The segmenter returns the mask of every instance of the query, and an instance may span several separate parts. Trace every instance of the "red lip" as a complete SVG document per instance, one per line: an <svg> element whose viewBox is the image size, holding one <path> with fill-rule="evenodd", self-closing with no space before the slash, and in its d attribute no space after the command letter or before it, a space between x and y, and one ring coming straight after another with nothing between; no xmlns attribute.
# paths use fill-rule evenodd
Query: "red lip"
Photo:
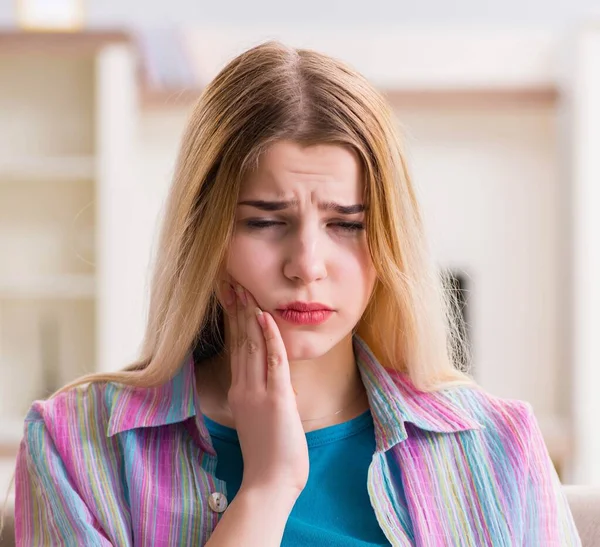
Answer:
<svg viewBox="0 0 600 547"><path fill-rule="evenodd" d="M277 309L280 310L292 310L300 312L326 311L334 311L329 307L321 303L309 302L311 303L297 301L285 305Z"/></svg>

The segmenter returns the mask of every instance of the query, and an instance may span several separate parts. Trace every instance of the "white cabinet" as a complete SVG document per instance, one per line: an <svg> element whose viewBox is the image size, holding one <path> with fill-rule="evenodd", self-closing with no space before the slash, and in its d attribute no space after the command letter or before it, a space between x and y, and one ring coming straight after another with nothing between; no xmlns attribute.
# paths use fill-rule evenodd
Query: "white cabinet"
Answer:
<svg viewBox="0 0 600 547"><path fill-rule="evenodd" d="M135 161L135 128L137 116L136 55L127 35L116 33L39 33L0 32L0 447L10 445L21 433L23 416L33 399L45 397L63 384L91 371L121 368L139 340L123 343L129 333L128 317L137 316L135 334L140 332L140 310L133 310L124 296L140 267L130 267L131 226L136 224L134 165Z"/></svg>

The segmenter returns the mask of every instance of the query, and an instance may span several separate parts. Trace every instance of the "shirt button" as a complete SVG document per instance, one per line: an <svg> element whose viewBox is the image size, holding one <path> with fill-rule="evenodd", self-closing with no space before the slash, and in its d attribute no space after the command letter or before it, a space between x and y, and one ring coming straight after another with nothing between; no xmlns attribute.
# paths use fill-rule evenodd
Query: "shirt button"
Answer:
<svg viewBox="0 0 600 547"><path fill-rule="evenodd" d="M227 499L225 495L219 492L213 492L209 497L208 502L211 509L215 512L220 513L224 512L228 505Z"/></svg>

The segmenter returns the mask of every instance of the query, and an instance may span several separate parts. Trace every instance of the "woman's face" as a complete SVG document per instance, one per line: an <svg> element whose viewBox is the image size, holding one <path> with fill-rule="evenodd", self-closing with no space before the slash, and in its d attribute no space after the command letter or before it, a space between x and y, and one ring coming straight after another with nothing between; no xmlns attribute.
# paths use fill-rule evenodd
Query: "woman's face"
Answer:
<svg viewBox="0 0 600 547"><path fill-rule="evenodd" d="M304 148L288 140L273 144L260 159L258 168L247 176L242 185L238 202L234 235L227 257L227 273L249 291L262 309L272 314L281 332L290 361L312 359L322 356L349 335L360 319L366 307L376 279L375 270L369 255L364 227L363 184L360 162L353 151L338 145L317 145ZM298 302L322 309L306 313Z"/></svg>

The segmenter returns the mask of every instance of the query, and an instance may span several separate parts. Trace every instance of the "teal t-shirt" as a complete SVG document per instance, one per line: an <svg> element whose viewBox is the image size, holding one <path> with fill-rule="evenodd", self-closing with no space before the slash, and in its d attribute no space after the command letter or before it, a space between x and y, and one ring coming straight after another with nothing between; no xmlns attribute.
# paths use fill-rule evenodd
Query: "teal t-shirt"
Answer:
<svg viewBox="0 0 600 547"><path fill-rule="evenodd" d="M389 546L388 542L377 521L369 499L367 488L367 473L375 448L374 426L371 414L369 410L349 421L306 433L309 454L310 470L307 484L295 504L286 525L282 542L283 547L318 545L335 547L372 546ZM205 417L207 427L210 433L218 458L216 476L227 484L227 498L231 502L240 488L243 472L243 460L236 431L215 422Z"/></svg>

